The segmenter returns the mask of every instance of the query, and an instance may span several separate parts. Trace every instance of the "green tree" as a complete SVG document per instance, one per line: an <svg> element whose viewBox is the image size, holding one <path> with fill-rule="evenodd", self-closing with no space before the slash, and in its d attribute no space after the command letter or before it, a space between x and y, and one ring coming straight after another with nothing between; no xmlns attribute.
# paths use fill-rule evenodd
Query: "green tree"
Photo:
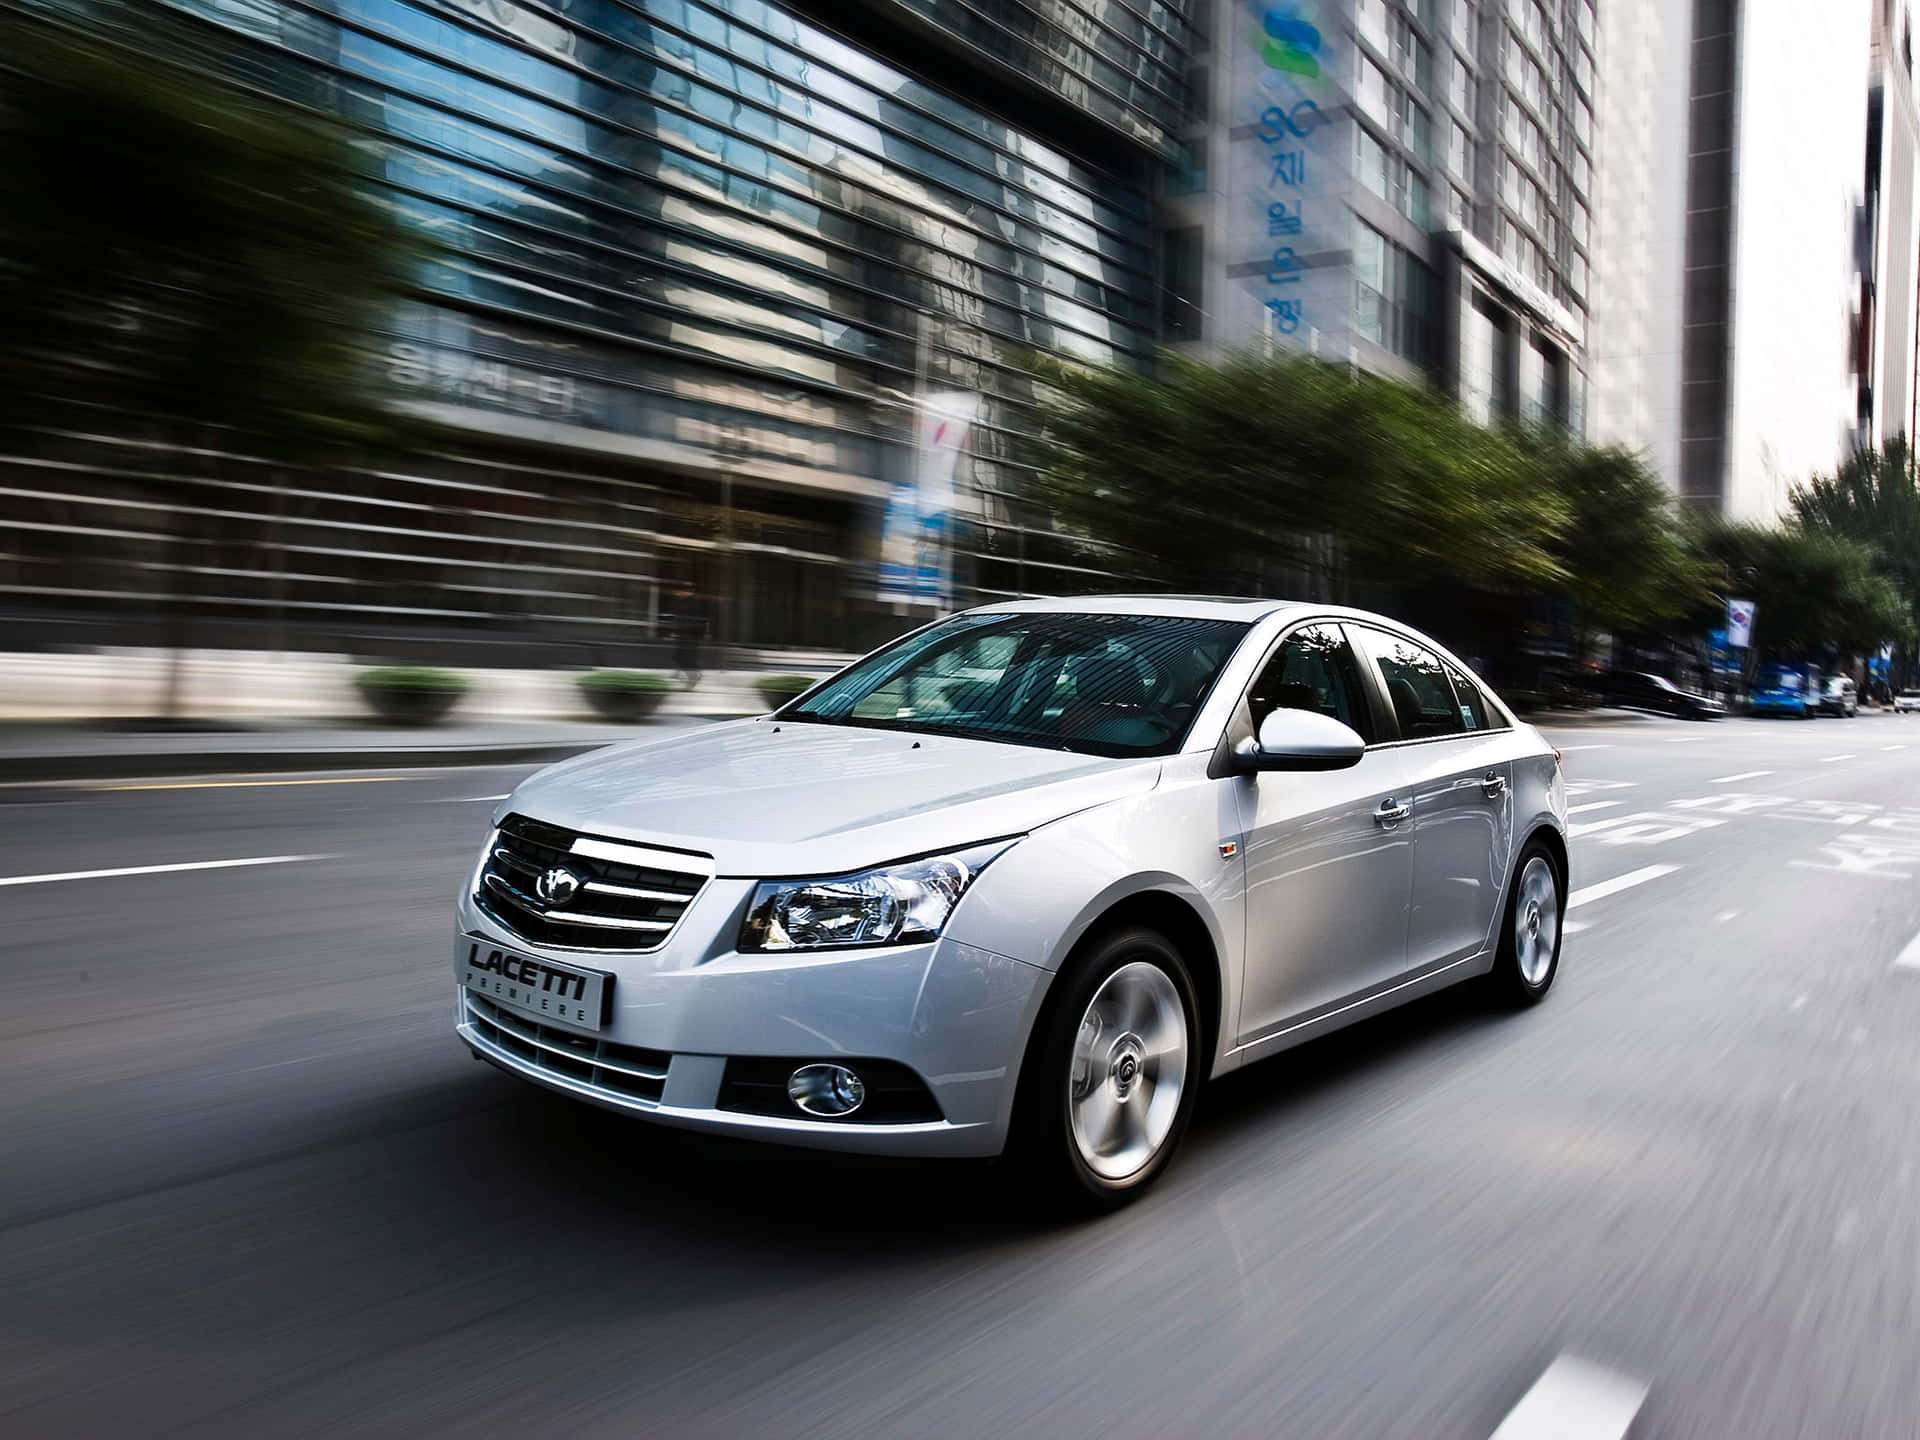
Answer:
<svg viewBox="0 0 1920 1440"><path fill-rule="evenodd" d="M365 353L365 336L407 285L418 251L409 231L370 195L361 155L339 129L222 86L176 62L169 32L128 8L108 6L98 34L19 14L0 19L0 435L9 449L35 454L56 426L79 418L177 448L176 480L146 482L166 515L177 651L183 641L198 534L193 512L206 504L194 467L229 448L287 464L323 463L396 438L395 423Z"/></svg>
<svg viewBox="0 0 1920 1440"><path fill-rule="evenodd" d="M1877 451L1856 451L1830 476L1820 474L1794 492L1792 502L1797 525L1808 531L1851 540L1871 548L1877 570L1897 585L1904 603L1903 622L1880 638L1896 642L1909 658L1914 654L1920 633L1920 468L1906 437L1898 437Z"/></svg>
<svg viewBox="0 0 1920 1440"><path fill-rule="evenodd" d="M1665 486L1638 455L1618 447L1588 447L1574 443L1558 430L1539 430L1518 438L1532 470L1568 508L1569 522L1549 547L1565 578L1551 588L1573 602L1577 628L1589 635L1599 632L1621 634L1658 626L1691 613L1712 581Z"/></svg>
<svg viewBox="0 0 1920 1440"><path fill-rule="evenodd" d="M1868 546L1846 538L1803 529L1716 524L1701 529L1695 544L1715 580L1711 591L1721 596L1737 593L1756 602L1756 649L1788 660L1806 657L1831 648L1847 654L1867 652L1904 631L1910 621L1906 605L1893 582L1875 569L1875 555ZM1724 623L1716 609L1703 608L1698 617L1703 624Z"/></svg>
<svg viewBox="0 0 1920 1440"><path fill-rule="evenodd" d="M120 44L15 19L0 28L8 68L0 84L0 387L19 425L48 404L92 403L181 429L227 429L276 454L300 459L383 436L392 422L362 355L363 336L405 284L415 252L409 232L368 194L361 158L340 132L280 105L259 102L167 62L164 38L135 26Z"/></svg>
<svg viewBox="0 0 1920 1440"><path fill-rule="evenodd" d="M1338 594L1357 584L1415 585L1440 578L1538 587L1566 578L1552 547L1571 517L1562 499L1537 483L1521 447L1504 435L1475 428L1446 400L1414 387L1305 358L1232 358L1216 366L1165 355L1151 372L1045 366L1051 392L1042 418L1038 494L1062 519L1098 540L1148 560L1156 577L1173 588L1256 587L1278 572L1310 573Z"/></svg>

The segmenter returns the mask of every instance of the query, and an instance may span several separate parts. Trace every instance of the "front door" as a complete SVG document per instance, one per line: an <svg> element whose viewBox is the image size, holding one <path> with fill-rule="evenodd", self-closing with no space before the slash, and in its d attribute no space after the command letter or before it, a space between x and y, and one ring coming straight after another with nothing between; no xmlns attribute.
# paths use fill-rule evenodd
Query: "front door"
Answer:
<svg viewBox="0 0 1920 1440"><path fill-rule="evenodd" d="M1421 972L1473 955L1488 943L1512 848L1511 730L1470 678L1423 645L1371 628L1353 627L1378 669L1395 713L1402 741L1395 747L1409 765L1414 809L1412 895L1408 934L1408 971Z"/></svg>
<svg viewBox="0 0 1920 1440"><path fill-rule="evenodd" d="M1413 881L1412 766L1398 747L1372 748L1377 733L1358 658L1338 624L1297 628L1279 646L1248 693L1253 729L1280 705L1316 710L1348 724L1371 743L1366 755L1350 769L1327 772L1268 772L1234 779L1243 823L1247 889L1246 962L1239 1029L1240 1044L1259 1040L1388 981L1405 968L1407 908Z"/></svg>

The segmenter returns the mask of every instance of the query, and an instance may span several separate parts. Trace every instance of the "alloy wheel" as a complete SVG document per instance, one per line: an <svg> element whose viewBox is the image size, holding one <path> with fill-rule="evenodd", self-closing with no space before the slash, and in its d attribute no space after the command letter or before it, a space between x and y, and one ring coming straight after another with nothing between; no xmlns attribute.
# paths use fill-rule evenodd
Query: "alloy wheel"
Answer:
<svg viewBox="0 0 1920 1440"><path fill-rule="evenodd" d="M1072 1138L1085 1165L1105 1181L1120 1182L1150 1165L1172 1132L1189 1078L1188 1025L1183 1002L1173 980L1155 964L1137 960L1121 966L1100 985L1087 1006L1077 1031L1069 1074L1068 1108Z"/></svg>
<svg viewBox="0 0 1920 1440"><path fill-rule="evenodd" d="M1557 882L1551 864L1544 856L1534 855L1521 873L1514 913L1514 942L1516 959L1521 976L1529 986L1540 986L1550 970L1556 951L1561 919Z"/></svg>

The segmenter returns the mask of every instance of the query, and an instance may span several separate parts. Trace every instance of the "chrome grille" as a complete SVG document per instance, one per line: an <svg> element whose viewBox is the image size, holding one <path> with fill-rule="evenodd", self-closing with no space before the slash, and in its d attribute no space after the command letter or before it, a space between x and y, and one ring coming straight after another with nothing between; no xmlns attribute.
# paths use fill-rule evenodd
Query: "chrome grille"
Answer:
<svg viewBox="0 0 1920 1440"><path fill-rule="evenodd" d="M671 1057L668 1053L612 1042L559 1029L516 1014L472 992L463 992L466 1020L477 1035L513 1057L522 1068L579 1082L624 1098L658 1103L662 1094Z"/></svg>
<svg viewBox="0 0 1920 1440"><path fill-rule="evenodd" d="M528 941L543 946L600 951L648 952L664 945L686 909L714 872L711 858L687 852L669 851L591 836L514 814L503 820L476 887L475 900L497 922ZM571 894L541 898L542 876L563 869L580 883Z"/></svg>

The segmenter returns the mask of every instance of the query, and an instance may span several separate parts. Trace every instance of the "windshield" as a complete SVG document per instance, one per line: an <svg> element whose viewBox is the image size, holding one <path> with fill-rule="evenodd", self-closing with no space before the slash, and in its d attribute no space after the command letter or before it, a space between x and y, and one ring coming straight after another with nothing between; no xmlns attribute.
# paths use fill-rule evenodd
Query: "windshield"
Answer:
<svg viewBox="0 0 1920 1440"><path fill-rule="evenodd" d="M781 719L945 734L1116 757L1165 755L1177 749L1222 668L1249 628L1246 623L1180 616L1046 613L968 614L929 628L873 655L780 713Z"/></svg>

